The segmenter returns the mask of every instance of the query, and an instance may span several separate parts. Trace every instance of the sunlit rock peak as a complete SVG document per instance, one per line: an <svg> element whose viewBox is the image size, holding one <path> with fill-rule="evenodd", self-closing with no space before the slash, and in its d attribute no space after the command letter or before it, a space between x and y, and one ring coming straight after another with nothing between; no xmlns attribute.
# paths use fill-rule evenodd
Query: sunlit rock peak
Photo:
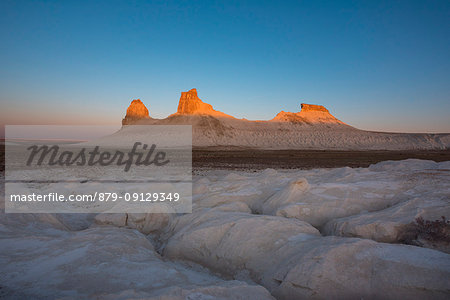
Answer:
<svg viewBox="0 0 450 300"><path fill-rule="evenodd" d="M325 107L321 105L317 105L301 103L301 112L304 112L317 111L329 113L329 112Z"/></svg>
<svg viewBox="0 0 450 300"><path fill-rule="evenodd" d="M125 118L122 121L122 125L128 125L142 119L149 119L149 111L140 99L136 99L131 102L131 103L127 110Z"/></svg>
<svg viewBox="0 0 450 300"><path fill-rule="evenodd" d="M317 123L328 124L326 123L335 124L345 124L330 114L328 110L324 106L318 105L309 104L301 103L301 112L288 112L282 111L275 116L271 121L276 122L281 122L304 123Z"/></svg>
<svg viewBox="0 0 450 300"><path fill-rule="evenodd" d="M228 115L219 111L213 109L212 105L205 103L199 98L197 94L197 90L194 88L186 92L182 92L180 98L178 107L177 114L192 115L210 115L224 117L232 117Z"/></svg>

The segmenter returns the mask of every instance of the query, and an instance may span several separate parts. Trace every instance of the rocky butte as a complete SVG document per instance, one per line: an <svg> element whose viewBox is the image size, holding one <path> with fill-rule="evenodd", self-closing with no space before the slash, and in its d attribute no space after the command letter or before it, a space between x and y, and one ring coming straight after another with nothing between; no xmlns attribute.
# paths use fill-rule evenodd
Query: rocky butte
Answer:
<svg viewBox="0 0 450 300"><path fill-rule="evenodd" d="M136 99L131 102L131 103L127 110L125 118L122 121L122 125L129 125L134 123L139 120L144 119L150 119L149 112L145 105L143 103L140 99Z"/></svg>
<svg viewBox="0 0 450 300"><path fill-rule="evenodd" d="M347 125L339 120L329 113L329 112L324 106L318 105L309 104L301 103L301 111L296 113L290 112L286 112L282 111L275 116L271 121L276 122L282 122L303 123L312 124L323 123L340 124Z"/></svg>
<svg viewBox="0 0 450 300"><path fill-rule="evenodd" d="M180 98L178 107L177 114L190 115L209 115L221 117L231 117L231 116L219 111L213 109L212 105L205 103L199 98L197 94L197 90L194 88L186 92L182 92Z"/></svg>
<svg viewBox="0 0 450 300"><path fill-rule="evenodd" d="M424 134L374 132L357 129L344 123L332 115L324 106L302 103L300 111L296 112L289 112L281 111L273 119L265 121L252 121L244 119L238 119L216 110L209 104L202 101L198 96L196 88L186 92L182 92L179 102L177 112L163 119L157 119L151 118L145 105L139 100L133 100L122 122L123 125L137 124L146 125L192 125L192 144L198 147L221 146L243 147L269 149L306 149L361 150L402 150L425 149L450 149L450 134ZM122 131L118 135L132 136L138 133ZM120 139L113 141L117 144Z"/></svg>
<svg viewBox="0 0 450 300"><path fill-rule="evenodd" d="M270 122L284 122L310 124L322 124L326 123L347 125L329 113L329 111L324 107L320 105L316 105L301 103L301 112L288 112L282 111L275 116ZM216 110L209 104L204 102L198 97L197 90L194 88L186 92L181 92L181 96L179 102L177 112L169 117L184 115L210 116L217 117L234 118L232 116ZM142 119L151 119L147 109L140 99L133 100L127 110L126 116L122 121L123 125L133 124Z"/></svg>

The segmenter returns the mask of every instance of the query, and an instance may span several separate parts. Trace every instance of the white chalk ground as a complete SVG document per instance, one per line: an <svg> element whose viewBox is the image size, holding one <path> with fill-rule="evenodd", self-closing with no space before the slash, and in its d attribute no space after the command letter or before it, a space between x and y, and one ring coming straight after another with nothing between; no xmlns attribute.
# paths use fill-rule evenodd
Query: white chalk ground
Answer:
<svg viewBox="0 0 450 300"><path fill-rule="evenodd" d="M194 177L193 214L175 215L159 214L61 215L39 214L0 214L0 296L9 299L39 298L152 299L320 299L338 298L353 299L448 299L450 295L450 255L441 251L396 243L404 226L420 216L431 221L444 216L450 219L450 162L437 163L423 160L407 160L398 162L386 161L364 168L346 168L278 171L269 169L257 172L204 171Z"/></svg>
<svg viewBox="0 0 450 300"><path fill-rule="evenodd" d="M261 149L317 149L340 150L406 150L429 149L450 149L450 133L435 134L415 133L393 133L364 131L341 123L319 122L303 122L299 123L270 121L250 121L243 119L225 118L202 115L174 115L164 119L151 119L139 121L136 125L192 125L192 145L198 147L222 146L243 147L249 147ZM99 145L117 145L127 140L136 141L149 139L149 135L144 130L140 130L135 126L125 126L115 134L102 138Z"/></svg>

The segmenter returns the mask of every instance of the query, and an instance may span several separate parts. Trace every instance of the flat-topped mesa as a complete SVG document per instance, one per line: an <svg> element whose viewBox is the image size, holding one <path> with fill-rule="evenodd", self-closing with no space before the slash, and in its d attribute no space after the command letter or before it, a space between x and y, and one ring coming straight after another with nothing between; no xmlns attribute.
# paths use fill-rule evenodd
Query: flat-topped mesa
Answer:
<svg viewBox="0 0 450 300"><path fill-rule="evenodd" d="M199 98L197 94L197 90L194 88L186 92L182 92L181 95L178 107L177 114L198 115L209 115L225 117L232 117L226 114L219 111L213 109L212 105L205 103Z"/></svg>
<svg viewBox="0 0 450 300"><path fill-rule="evenodd" d="M315 111L319 111L329 113L329 112L325 107L321 105L317 105L301 103L301 112Z"/></svg>
<svg viewBox="0 0 450 300"><path fill-rule="evenodd" d="M122 125L129 125L135 123L140 120L143 119L148 119L150 118L148 109L146 107L140 99L136 99L131 102L131 103L127 110L125 118L122 121Z"/></svg>
<svg viewBox="0 0 450 300"><path fill-rule="evenodd" d="M296 113L292 112L286 112L282 111L275 116L271 121L278 122L303 123L308 124L338 124L347 125L342 122L329 113L329 112L324 106L318 105L309 104L301 103L301 111Z"/></svg>

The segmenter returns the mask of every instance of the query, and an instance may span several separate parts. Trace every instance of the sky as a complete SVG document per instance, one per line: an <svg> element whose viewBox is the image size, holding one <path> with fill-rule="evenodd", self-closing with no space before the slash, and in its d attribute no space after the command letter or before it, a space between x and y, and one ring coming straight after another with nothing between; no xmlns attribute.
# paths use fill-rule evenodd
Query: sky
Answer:
<svg viewBox="0 0 450 300"><path fill-rule="evenodd" d="M144 102L153 118L163 118L176 111L181 91L197 88L199 97L216 109L239 118L254 120L271 120L280 110L296 112L300 110L300 103L322 104L339 119L360 129L399 132L450 132L450 1L211 1L15 1L1 0L0 5L0 116L3 124L71 124L75 125L120 124L131 101L138 98Z"/></svg>

